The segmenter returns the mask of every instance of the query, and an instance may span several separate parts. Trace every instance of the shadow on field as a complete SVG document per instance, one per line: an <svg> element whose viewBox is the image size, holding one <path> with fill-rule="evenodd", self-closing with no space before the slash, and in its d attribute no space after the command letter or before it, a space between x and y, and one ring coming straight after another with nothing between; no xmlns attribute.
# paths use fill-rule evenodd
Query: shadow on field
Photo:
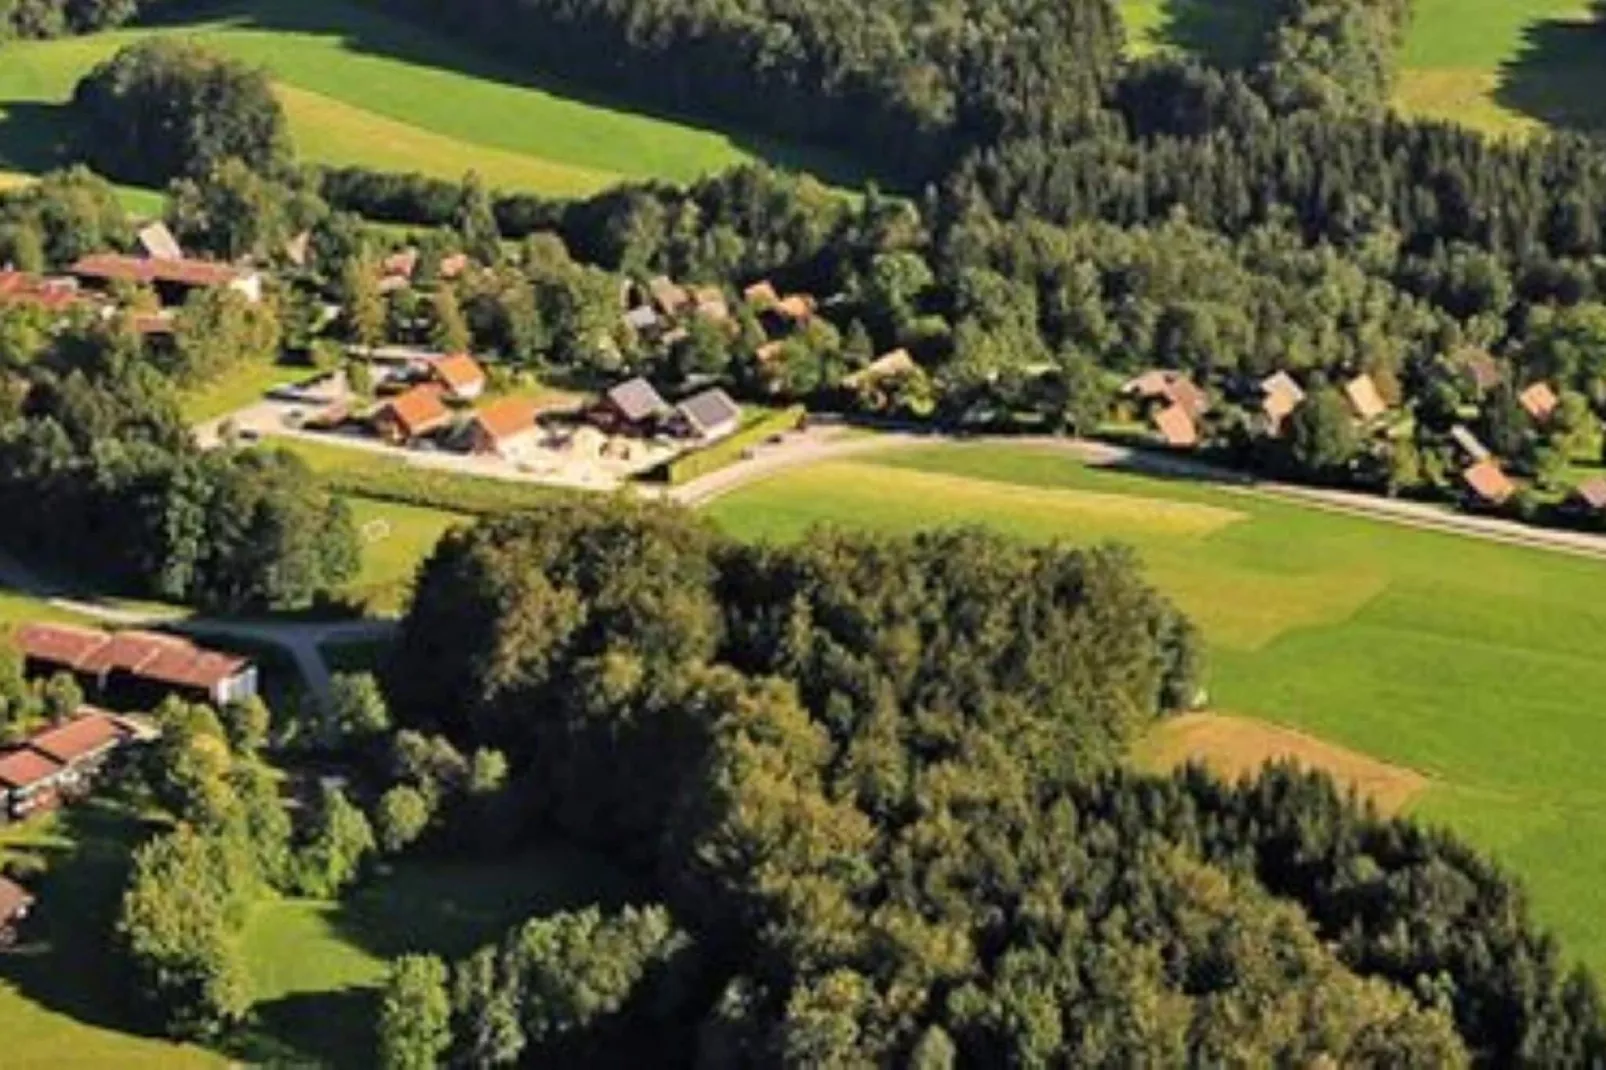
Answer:
<svg viewBox="0 0 1606 1070"><path fill-rule="evenodd" d="M1606 133L1606 25L1588 20L1544 20L1525 28L1522 51L1502 68L1495 98L1501 105L1558 129L1597 134Z"/></svg>
<svg viewBox="0 0 1606 1070"><path fill-rule="evenodd" d="M120 1031L156 1035L145 1030L125 997L129 987L109 946L135 843L144 837L138 820L113 807L90 801L67 810L60 819L60 836L16 847L14 854L31 856L48 867L40 877L23 878L39 902L22 928L20 944L0 955L0 980L14 986L24 998L79 1022Z"/></svg>
<svg viewBox="0 0 1606 1070"><path fill-rule="evenodd" d="M30 102L0 102L0 169L39 173L65 164L71 156L68 140L72 125L67 105Z"/></svg>
<svg viewBox="0 0 1606 1070"><path fill-rule="evenodd" d="M199 21L226 21L241 28L334 37L349 51L462 74L486 81L543 91L595 107L634 113L692 128L719 132L744 151L786 169L807 171L832 184L857 187L878 177L885 188L892 188L891 175L875 176L862 164L828 148L783 142L679 109L671 98L674 87L666 84L658 101L550 77L531 68L488 53L467 37L475 19L471 12L460 17L465 33L462 40L406 17L407 0L389 0L380 11L341 0L235 0L219 3L182 3L142 22L150 26L181 26ZM598 69L600 80L623 69L619 64Z"/></svg>
<svg viewBox="0 0 1606 1070"><path fill-rule="evenodd" d="M1210 65L1225 68L1240 68L1252 65L1257 58L1262 40L1274 22L1275 5L1262 0L1165 0L1163 7L1163 36L1166 41L1181 50L1197 56Z"/></svg>
<svg viewBox="0 0 1606 1070"><path fill-rule="evenodd" d="M256 1025L229 1054L253 1066L326 1067L332 1070L357 1070L374 1065L374 1027L378 1012L378 993L375 989L354 987L337 991L293 994L255 1006Z"/></svg>

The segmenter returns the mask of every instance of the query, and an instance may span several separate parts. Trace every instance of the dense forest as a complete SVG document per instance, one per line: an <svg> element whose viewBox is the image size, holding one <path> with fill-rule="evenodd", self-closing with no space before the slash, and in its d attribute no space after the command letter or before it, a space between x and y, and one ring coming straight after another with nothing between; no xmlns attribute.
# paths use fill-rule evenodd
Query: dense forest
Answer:
<svg viewBox="0 0 1606 1070"><path fill-rule="evenodd" d="M608 1065L675 1051L693 1065L1152 1065L1334 1061L1351 1065L1582 1065L1606 1055L1606 1030L1592 983L1565 970L1508 879L1450 837L1368 814L1322 778L1279 768L1233 788L1191 769L1163 780L1122 772L1122 754L1135 733L1197 695L1202 667L1192 631L1120 551L1025 546L971 530L890 539L822 531L791 547L736 546L687 514L619 501L571 501L448 536L424 568L388 683L400 723L461 752L491 746L510 758L504 814L522 813L521 835L560 833L635 860L662 898L643 915L558 915L462 962L401 961L387 994L380 1049L472 1066L527 1065L552 1057Z"/></svg>

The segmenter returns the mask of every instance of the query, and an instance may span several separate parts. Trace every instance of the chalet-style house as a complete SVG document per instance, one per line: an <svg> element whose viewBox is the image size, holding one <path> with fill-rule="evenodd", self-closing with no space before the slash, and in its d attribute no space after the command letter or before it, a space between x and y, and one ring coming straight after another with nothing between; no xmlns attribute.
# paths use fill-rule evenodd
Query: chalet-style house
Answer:
<svg viewBox="0 0 1606 1070"><path fill-rule="evenodd" d="M1151 423L1162 441L1168 446L1175 448L1191 448L1199 444L1199 433L1194 417L1186 406L1179 402L1175 402L1163 408L1156 409L1151 416Z"/></svg>
<svg viewBox="0 0 1606 1070"><path fill-rule="evenodd" d="M89 793L98 774L112 754L137 737L129 725L113 714L91 707L82 707L71 720L47 728L0 755L0 821L18 821Z"/></svg>
<svg viewBox="0 0 1606 1070"><path fill-rule="evenodd" d="M670 415L670 408L655 388L645 378L637 377L618 384L607 391L591 409L591 418L601 429L614 433L649 434L655 431L659 422Z"/></svg>
<svg viewBox="0 0 1606 1070"><path fill-rule="evenodd" d="M140 630L113 632L61 624L33 623L16 629L15 642L24 659L25 671L31 676L67 672L76 677L88 692L104 701L149 708L171 693L220 705L247 699L258 693L258 671L250 659L203 648L182 637Z"/></svg>
<svg viewBox="0 0 1606 1070"><path fill-rule="evenodd" d="M723 389L713 388L699 393L683 401L676 406L671 423L676 432L703 442L711 442L734 433L741 425L742 416L741 409Z"/></svg>
<svg viewBox="0 0 1606 1070"><path fill-rule="evenodd" d="M1180 372L1162 369L1152 369L1124 383L1122 393L1148 405L1179 406L1193 423L1211 408L1208 396L1192 379Z"/></svg>
<svg viewBox="0 0 1606 1070"><path fill-rule="evenodd" d="M1520 392L1517 399L1519 404L1532 419L1541 423L1547 421L1559 405L1559 398L1547 382L1536 381Z"/></svg>
<svg viewBox="0 0 1606 1070"><path fill-rule="evenodd" d="M880 356L864 367L844 377L843 384L851 389L857 389L863 386L869 386L884 380L910 374L919 367L907 349L898 348Z"/></svg>
<svg viewBox="0 0 1606 1070"><path fill-rule="evenodd" d="M1369 422L1385 414L1389 408L1371 376L1363 373L1347 381L1342 389L1356 418L1363 422Z"/></svg>
<svg viewBox="0 0 1606 1070"><path fill-rule="evenodd" d="M1283 422L1305 399L1305 392L1295 380L1285 371L1279 371L1260 382L1261 400L1261 410L1269 430L1275 433L1281 428Z"/></svg>
<svg viewBox="0 0 1606 1070"><path fill-rule="evenodd" d="M224 263L191 259L170 259L144 258L112 253L98 253L81 258L68 269L69 273L86 285L105 287L118 282L152 286L166 306L181 305L193 290L227 288L240 293L253 303L261 301L263 294L263 279L259 273L251 269Z"/></svg>
<svg viewBox="0 0 1606 1070"><path fill-rule="evenodd" d="M541 430L536 420L541 407L534 400L526 398L507 398L492 403L477 411L467 429L467 449L477 454L507 457Z"/></svg>
<svg viewBox="0 0 1606 1070"><path fill-rule="evenodd" d="M448 396L458 401L470 401L479 397L485 389L487 377L483 367L471 355L460 353L447 355L431 362L429 368L431 379L442 387Z"/></svg>
<svg viewBox="0 0 1606 1070"><path fill-rule="evenodd" d="M453 415L443 402L441 387L433 383L414 387L386 401L374 414L371 421L375 432L386 441L398 445L411 444L448 426Z"/></svg>
<svg viewBox="0 0 1606 1070"><path fill-rule="evenodd" d="M0 876L0 946L9 946L17 940L17 928L27 917L37 900L23 887L8 878Z"/></svg>
<svg viewBox="0 0 1606 1070"><path fill-rule="evenodd" d="M1504 504L1516 492L1516 487L1492 457L1477 462L1463 471L1462 477L1470 493L1481 503L1494 506Z"/></svg>

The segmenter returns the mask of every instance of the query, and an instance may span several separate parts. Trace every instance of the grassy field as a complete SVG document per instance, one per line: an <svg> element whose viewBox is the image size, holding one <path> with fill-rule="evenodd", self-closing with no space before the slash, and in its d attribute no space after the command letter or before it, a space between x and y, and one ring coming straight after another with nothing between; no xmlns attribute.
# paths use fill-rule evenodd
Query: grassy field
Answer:
<svg viewBox="0 0 1606 1070"><path fill-rule="evenodd" d="M371 1039L374 993L389 959L408 952L430 952L456 959L497 938L513 926L536 915L598 902L612 905L625 899L629 889L621 876L594 856L555 846L495 864L408 863L370 882L345 903L282 899L260 906L245 935L262 1024L249 1055L257 1062L361 1068L373 1065Z"/></svg>
<svg viewBox="0 0 1606 1070"><path fill-rule="evenodd" d="M1548 127L1606 132L1606 32L1591 20L1588 0L1414 0L1414 14L1400 58L1401 69L1394 105L1405 114L1458 121L1492 133L1522 135ZM1189 52L1226 67L1248 61L1270 5L1259 0L1121 0L1132 50L1139 54L1170 50Z"/></svg>
<svg viewBox="0 0 1606 1070"><path fill-rule="evenodd" d="M348 498L362 540L362 568L357 578L348 584L344 594L365 607L369 612L382 614L399 612L407 599L417 566L433 549L442 534L452 526L469 521L469 517L440 510L362 498Z"/></svg>
<svg viewBox="0 0 1606 1070"><path fill-rule="evenodd" d="M983 522L1024 538L1123 542L1136 546L1153 576L1203 627L1211 646L1211 705L1215 710L1283 725L1428 779L1409 807L1429 820L1445 822L1496 853L1528 881L1541 916L1564 935L1571 952L1606 970L1606 894L1598 879L1606 853L1606 795L1596 770L1606 725L1586 697L1606 688L1606 663L1598 655L1598 637L1606 632L1606 567L1599 562L1402 528L1184 482L1086 468L1059 454L1024 447L926 447L800 469L745 488L709 507L716 520L743 537L787 538L823 521L891 531L958 522Z"/></svg>
<svg viewBox="0 0 1606 1070"><path fill-rule="evenodd" d="M304 365L294 365L262 359L241 362L214 380L183 392L179 399L183 418L192 424L220 418L260 400L270 389L312 374L314 370Z"/></svg>
<svg viewBox="0 0 1606 1070"><path fill-rule="evenodd" d="M217 6L208 17L157 30L137 29L73 40L12 44L0 49L0 172L35 173L61 161L66 125L63 106L78 78L118 48L150 32L193 34L213 47L270 70L279 88L300 154L311 161L419 171L455 180L472 167L491 185L561 195L587 194L627 178L687 179L759 156L842 180L859 177L840 158L801 151L668 117L646 115L554 84L536 83L529 74L347 0L239 0Z"/></svg>

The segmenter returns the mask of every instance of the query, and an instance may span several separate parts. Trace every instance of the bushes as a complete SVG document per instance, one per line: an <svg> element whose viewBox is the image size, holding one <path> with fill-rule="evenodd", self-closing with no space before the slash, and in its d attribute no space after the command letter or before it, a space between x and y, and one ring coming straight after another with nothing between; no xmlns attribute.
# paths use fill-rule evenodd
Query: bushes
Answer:
<svg viewBox="0 0 1606 1070"><path fill-rule="evenodd" d="M795 405L783 410L770 413L748 423L731 436L705 448L681 455L652 470L645 478L677 486L737 462L745 451L776 434L796 429L804 419L807 410L801 405Z"/></svg>
<svg viewBox="0 0 1606 1070"><path fill-rule="evenodd" d="M323 483L332 492L377 500L479 516L487 516L534 508L561 493L541 485L465 475L459 473L414 468L385 461L340 468L321 476Z"/></svg>

